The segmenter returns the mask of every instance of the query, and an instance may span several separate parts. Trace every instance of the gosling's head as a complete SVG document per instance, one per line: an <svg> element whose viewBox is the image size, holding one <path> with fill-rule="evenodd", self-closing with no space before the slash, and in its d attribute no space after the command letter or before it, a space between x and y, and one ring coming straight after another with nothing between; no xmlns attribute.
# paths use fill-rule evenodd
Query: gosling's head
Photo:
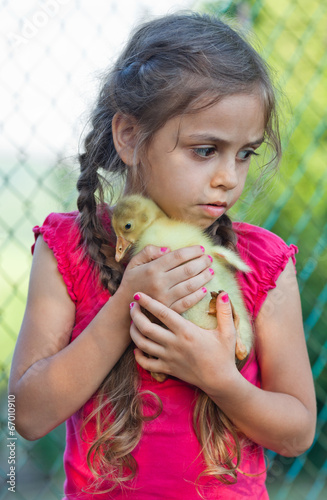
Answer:
<svg viewBox="0 0 327 500"><path fill-rule="evenodd" d="M130 247L138 240L146 228L163 213L153 201L140 195L130 195L122 198L113 209L112 225L117 237L116 253L115 258L118 263L124 256Z"/></svg>

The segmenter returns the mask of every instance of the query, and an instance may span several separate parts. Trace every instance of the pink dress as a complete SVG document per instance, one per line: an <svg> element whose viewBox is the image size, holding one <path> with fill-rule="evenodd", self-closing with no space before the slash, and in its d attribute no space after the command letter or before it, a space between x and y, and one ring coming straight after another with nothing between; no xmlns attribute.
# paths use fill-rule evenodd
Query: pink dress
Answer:
<svg viewBox="0 0 327 500"><path fill-rule="evenodd" d="M94 495L93 478L86 464L87 445L80 437L81 411L75 413L66 422L67 433L64 466L66 475L64 500L116 499L145 500L200 500L195 484L199 474L203 469L203 460L199 444L192 428L192 413L194 405L194 386L170 377L163 383L156 382L147 371L138 366L142 380L142 389L153 391L162 399L163 410L159 417L145 424L142 438L133 453L139 468L137 476L133 483L133 488L123 491L119 488L110 493ZM71 342L82 332L110 297L109 293L101 287L87 260L81 260L80 233L76 222L77 212L63 214L49 214L42 227L34 227L35 240L40 233L54 253L69 294L76 307L75 325L72 334ZM243 223L234 223L233 227L238 236L238 249L242 257L252 269L252 273L246 275L239 272L238 277L250 316L255 319L266 297L268 291L276 286L276 281L291 257L295 265L296 246L287 246L277 235L258 227ZM265 482L266 476L266 466L263 449L254 442L250 442L243 450L243 457L237 483L233 485L223 485L215 479L203 478L199 483L202 496L207 500L222 498L232 500L247 498L264 500L268 498ZM243 376L252 383L260 387L260 368L254 352L250 356L242 371ZM110 232L110 219L103 221ZM86 403L83 410L86 414L91 403ZM89 425L88 432L93 432Z"/></svg>

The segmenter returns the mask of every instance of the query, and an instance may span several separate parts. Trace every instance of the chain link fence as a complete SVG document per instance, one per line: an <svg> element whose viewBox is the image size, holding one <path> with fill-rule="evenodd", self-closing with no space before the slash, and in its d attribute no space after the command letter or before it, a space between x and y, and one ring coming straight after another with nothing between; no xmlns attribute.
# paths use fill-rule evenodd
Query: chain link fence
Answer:
<svg viewBox="0 0 327 500"><path fill-rule="evenodd" d="M88 109L96 93L98 69L106 67L135 22L150 15L188 7L228 14L256 33L253 42L276 71L276 82L287 98L281 96L282 121L285 153L279 174L269 181L262 192L253 190L246 192L233 217L264 226L300 248L297 260L298 283L300 287L306 338L316 387L318 414L316 439L310 450L298 458L286 458L267 451L269 464L268 489L273 500L321 500L327 497L327 409L326 405L327 377L326 363L327 291L327 206L325 201L327 180L326 158L327 60L327 2L319 0L223 0L212 2L173 2L157 8L156 2L141 0L136 4L125 0L93 2L91 6L86 0L49 0L12 2L1 0L0 5L4 43L0 51L1 68L0 207L0 389L1 393L0 436L0 500L10 499L10 437L8 425L7 382L12 354L24 311L31 262L30 247L32 243L31 227L42 222L49 212L75 209L75 184L78 168L75 159L80 135L86 120L83 110ZM20 500L53 500L61 498L63 478L62 461L65 433L63 425L37 442L28 442L15 434L16 482L16 498Z"/></svg>

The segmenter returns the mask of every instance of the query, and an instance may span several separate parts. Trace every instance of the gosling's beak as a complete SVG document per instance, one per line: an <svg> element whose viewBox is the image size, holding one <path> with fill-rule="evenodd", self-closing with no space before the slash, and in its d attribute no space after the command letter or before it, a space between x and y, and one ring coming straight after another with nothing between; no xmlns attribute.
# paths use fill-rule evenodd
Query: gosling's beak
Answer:
<svg viewBox="0 0 327 500"><path fill-rule="evenodd" d="M125 239L121 236L118 236L117 240L116 249L115 259L118 263L122 259L132 244L133 243Z"/></svg>

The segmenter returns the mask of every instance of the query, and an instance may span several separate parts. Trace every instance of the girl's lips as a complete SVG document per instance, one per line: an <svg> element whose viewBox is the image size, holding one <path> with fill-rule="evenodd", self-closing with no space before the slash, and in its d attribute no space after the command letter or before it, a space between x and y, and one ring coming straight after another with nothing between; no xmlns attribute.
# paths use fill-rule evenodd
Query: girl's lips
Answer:
<svg viewBox="0 0 327 500"><path fill-rule="evenodd" d="M203 204L199 206L211 217L218 218L225 213L226 209L226 205L207 205Z"/></svg>

